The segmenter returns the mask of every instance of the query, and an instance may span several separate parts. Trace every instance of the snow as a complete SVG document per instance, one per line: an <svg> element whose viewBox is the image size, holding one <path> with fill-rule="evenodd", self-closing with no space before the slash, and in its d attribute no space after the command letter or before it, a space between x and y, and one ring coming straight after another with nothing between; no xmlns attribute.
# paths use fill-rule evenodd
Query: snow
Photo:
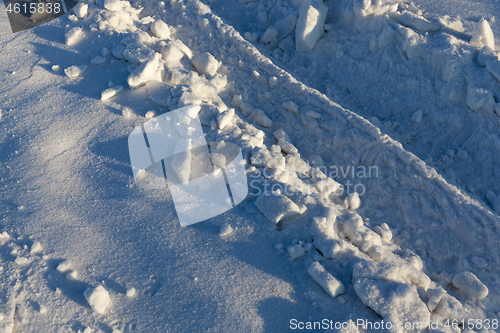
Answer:
<svg viewBox="0 0 500 333"><path fill-rule="evenodd" d="M100 314L104 314L111 302L110 296L108 291L101 285L95 288L89 288L85 289L84 294L85 298L90 306L91 306L92 310Z"/></svg>
<svg viewBox="0 0 500 333"><path fill-rule="evenodd" d="M72 265L70 261L69 260L65 260L61 262L60 262L57 267L57 271L61 273L64 273L68 271L72 268Z"/></svg>

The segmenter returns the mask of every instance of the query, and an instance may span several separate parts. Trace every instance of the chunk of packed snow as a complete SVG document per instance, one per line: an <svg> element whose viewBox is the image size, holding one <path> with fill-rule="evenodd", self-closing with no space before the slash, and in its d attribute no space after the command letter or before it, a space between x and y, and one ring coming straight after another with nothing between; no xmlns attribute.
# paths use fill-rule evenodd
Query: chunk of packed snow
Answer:
<svg viewBox="0 0 500 333"><path fill-rule="evenodd" d="M95 288L87 288L84 292L84 296L91 307L93 311L98 312L96 313L104 314L109 305L110 305L111 301L108 291L102 286L99 286Z"/></svg>
<svg viewBox="0 0 500 333"><path fill-rule="evenodd" d="M495 49L494 40L494 36L489 23L484 18L479 21L476 27L473 35L470 41L471 46L482 47L487 46L494 50Z"/></svg>
<svg viewBox="0 0 500 333"><path fill-rule="evenodd" d="M317 113L319 112L311 111L307 111L306 114L308 117L319 120L322 118L321 114Z"/></svg>
<svg viewBox="0 0 500 333"><path fill-rule="evenodd" d="M493 75L494 78L499 82L500 82L500 61L497 60L497 61L488 60L484 63L486 63L486 70Z"/></svg>
<svg viewBox="0 0 500 333"><path fill-rule="evenodd" d="M255 202L255 204L262 213L267 218L272 222L276 224L285 218L291 216L296 215L300 213L300 208L291 200L287 197L281 194L267 193L264 192L259 196Z"/></svg>
<svg viewBox="0 0 500 333"><path fill-rule="evenodd" d="M300 52L307 52L311 51L324 32L323 28L327 14L328 7L316 0L306 0L300 5L299 14L296 24L296 49Z"/></svg>
<svg viewBox="0 0 500 333"><path fill-rule="evenodd" d="M481 50L477 58L477 62L483 67L486 67L486 63L488 60L491 61L495 62L499 61L498 55L497 52L490 47L488 46L484 46Z"/></svg>
<svg viewBox="0 0 500 333"><path fill-rule="evenodd" d="M29 262L28 258L24 257L18 257L15 259L15 263L19 265L24 265Z"/></svg>
<svg viewBox="0 0 500 333"><path fill-rule="evenodd" d="M155 51L145 45L141 44L132 43L124 48L122 52L123 57L129 62L135 65L139 65L143 63L152 59L155 55ZM116 53L119 55L119 52Z"/></svg>
<svg viewBox="0 0 500 333"><path fill-rule="evenodd" d="M485 298L488 294L488 289L472 272L466 271L455 276L452 281L453 286L460 290L467 296L473 299L478 300Z"/></svg>
<svg viewBox="0 0 500 333"><path fill-rule="evenodd" d="M160 64L161 54L155 53L152 59L149 60L140 65L137 69L133 71L129 77L128 76L127 82L131 88L137 88L141 86L150 80L152 80L157 72L158 67Z"/></svg>
<svg viewBox="0 0 500 333"><path fill-rule="evenodd" d="M94 65L98 65L102 64L106 62L106 58L102 56L97 56L91 59L91 63Z"/></svg>
<svg viewBox="0 0 500 333"><path fill-rule="evenodd" d="M65 260L58 264L58 265L56 269L61 273L64 273L71 269L72 266L70 261L69 260Z"/></svg>
<svg viewBox="0 0 500 333"><path fill-rule="evenodd" d="M191 139L189 138L178 140L176 145L171 167L175 172L180 181L184 184L187 184L190 178L191 170Z"/></svg>
<svg viewBox="0 0 500 333"><path fill-rule="evenodd" d="M218 115L217 120L218 125L219 129L223 129L227 126L232 124L233 123L233 119L235 114L235 110L232 108Z"/></svg>
<svg viewBox="0 0 500 333"><path fill-rule="evenodd" d="M83 2L81 2L73 8L74 12L79 19L81 19L88 15L88 4Z"/></svg>
<svg viewBox="0 0 500 333"><path fill-rule="evenodd" d="M430 324L430 313L425 304L420 298L416 287L413 285L391 281L386 281L363 278L355 281L354 286L354 290L363 303L368 306L383 318L385 322L400 323L420 323L420 330L425 329ZM404 332L404 328L397 329L394 324L395 332Z"/></svg>
<svg viewBox="0 0 500 333"><path fill-rule="evenodd" d="M61 66L59 65L54 65L51 67L54 72L57 72L61 70Z"/></svg>
<svg viewBox="0 0 500 333"><path fill-rule="evenodd" d="M255 109L252 113L252 116L254 120L257 124L267 128L272 126L273 123L271 119L266 115L264 111L259 109Z"/></svg>
<svg viewBox="0 0 500 333"><path fill-rule="evenodd" d="M122 110L122 115L127 119L131 119L135 117L135 114L132 109L128 107L124 107Z"/></svg>
<svg viewBox="0 0 500 333"><path fill-rule="evenodd" d="M192 63L195 68L199 74L207 74L214 75L217 71L219 66L219 62L209 53L208 52L204 52L193 58Z"/></svg>
<svg viewBox="0 0 500 333"><path fill-rule="evenodd" d="M430 312L434 311L441 301L446 294L445 290L440 287L436 289L431 289L430 287L427 291L427 298L428 298L427 302L427 306Z"/></svg>
<svg viewBox="0 0 500 333"><path fill-rule="evenodd" d="M304 255L305 254L305 250L303 246L299 244L295 244L297 245L293 245L288 248L287 251L291 259L294 260Z"/></svg>
<svg viewBox="0 0 500 333"><path fill-rule="evenodd" d="M158 19L153 23L151 25L150 30L153 35L160 39L166 39L170 37L170 29L167 24L163 21Z"/></svg>
<svg viewBox="0 0 500 333"><path fill-rule="evenodd" d="M298 114L299 112L299 106L295 103L291 101L286 101L288 102L284 102L282 105L284 109L295 114Z"/></svg>
<svg viewBox="0 0 500 333"><path fill-rule="evenodd" d="M135 297L137 293L135 288L133 287L126 289L126 296L130 298L131 298Z"/></svg>
<svg viewBox="0 0 500 333"><path fill-rule="evenodd" d="M101 92L101 100L106 100L114 96L120 92L123 88L123 86L113 86L115 87L111 87Z"/></svg>
<svg viewBox="0 0 500 333"><path fill-rule="evenodd" d="M251 163L257 167L262 167L272 169L278 168L283 169L285 168L285 162L286 164L285 158L282 154L270 151L265 148L257 147L252 149Z"/></svg>
<svg viewBox="0 0 500 333"><path fill-rule="evenodd" d="M83 34L83 29L79 27L75 27L65 33L65 40L66 44L70 46L74 45L82 38Z"/></svg>
<svg viewBox="0 0 500 333"><path fill-rule="evenodd" d="M493 112L495 105L495 100L491 91L485 89L472 86L467 87L466 103L469 108L477 112Z"/></svg>
<svg viewBox="0 0 500 333"><path fill-rule="evenodd" d="M405 12L397 17L397 20L402 24L423 32L432 32L440 30L440 25L436 22L431 22L421 16L415 14L411 12Z"/></svg>
<svg viewBox="0 0 500 333"><path fill-rule="evenodd" d="M423 114L422 110L417 110L417 111L413 113L411 119L413 123L419 124L421 122Z"/></svg>
<svg viewBox="0 0 500 333"><path fill-rule="evenodd" d="M81 75L86 71L87 67L87 65L83 65L81 66L72 66L65 69L64 71L66 75L67 76L71 78L75 78L80 76Z"/></svg>
<svg viewBox="0 0 500 333"><path fill-rule="evenodd" d="M233 230L232 226L228 223L224 223L221 227L219 232L219 236L222 237L224 237L230 235L233 231Z"/></svg>
<svg viewBox="0 0 500 333"><path fill-rule="evenodd" d="M162 58L164 59L167 64L167 66L177 66L180 64L180 60L183 58L184 54L179 48L172 43L170 43L161 47L160 53L162 54Z"/></svg>
<svg viewBox="0 0 500 333"><path fill-rule="evenodd" d="M351 194L345 199L345 208L347 208L351 210L355 210L359 208L361 203L361 201L357 192L355 192Z"/></svg>
<svg viewBox="0 0 500 333"><path fill-rule="evenodd" d="M38 241L36 241L32 244L30 253L32 254L40 252L43 248L40 242Z"/></svg>
<svg viewBox="0 0 500 333"><path fill-rule="evenodd" d="M77 271L72 271L66 274L66 279L70 281L73 281L77 279L78 275Z"/></svg>
<svg viewBox="0 0 500 333"><path fill-rule="evenodd" d="M359 279L366 278L377 280L388 281L404 282L399 275L399 267L396 266L389 263L372 261L370 260L362 260L354 265L353 272L353 280L354 282Z"/></svg>
<svg viewBox="0 0 500 333"><path fill-rule="evenodd" d="M266 45L273 43L277 41L278 34L278 30L277 29L273 27L268 27L261 40L261 44L262 43Z"/></svg>
<svg viewBox="0 0 500 333"><path fill-rule="evenodd" d="M341 282L324 269L324 268L320 263L315 261L309 266L308 272L311 276L330 296L335 297L339 295L344 293L345 288L342 282Z"/></svg>

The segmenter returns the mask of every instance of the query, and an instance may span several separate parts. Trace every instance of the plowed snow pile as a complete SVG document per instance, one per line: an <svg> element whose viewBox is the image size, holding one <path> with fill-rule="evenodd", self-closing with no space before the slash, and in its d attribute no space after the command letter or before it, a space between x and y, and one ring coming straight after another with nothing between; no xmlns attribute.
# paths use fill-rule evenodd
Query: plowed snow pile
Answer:
<svg viewBox="0 0 500 333"><path fill-rule="evenodd" d="M73 12L49 23L21 33L2 35L0 139L0 332L327 332L499 332L500 311L500 183L496 182L500 171L500 53L494 39L500 32L493 16L459 18L457 10L449 15L432 11L431 4L372 0L208 1L188 0L154 1L99 0L77 4ZM236 145L241 151L249 192L238 206L203 222L183 228L175 189L167 189L164 176L186 186L196 180L197 191L219 195L210 181L196 179L232 177L225 169ZM149 169L129 153L131 132L143 130L145 158L154 162L158 152L152 142L162 135L177 140L177 145L161 148L172 152L171 165L164 160ZM188 202L196 193L180 198L199 215L216 208ZM243 192L241 183L229 186L233 206ZM232 205L220 198L221 205Z"/></svg>

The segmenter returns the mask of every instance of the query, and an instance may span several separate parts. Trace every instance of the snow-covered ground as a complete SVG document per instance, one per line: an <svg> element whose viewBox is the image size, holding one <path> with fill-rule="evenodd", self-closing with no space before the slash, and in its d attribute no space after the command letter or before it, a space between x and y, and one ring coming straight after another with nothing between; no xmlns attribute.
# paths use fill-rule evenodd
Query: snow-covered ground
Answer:
<svg viewBox="0 0 500 333"><path fill-rule="evenodd" d="M497 53L500 7L498 1L419 1L411 2L347 0L319 2L315 0L271 1L144 1L100 0L78 4L71 13L36 28L13 34L2 11L0 78L0 332L404 332L497 332L500 318L500 184L496 181L500 173L500 61ZM142 125L146 132L156 117L186 105L198 105L199 115L187 113L165 118L191 144L190 136L201 123L206 142L220 142L211 148L211 163L222 168L227 161L222 142L238 144L244 160L249 193L244 201L231 210L203 222L181 228L176 211L176 194L158 185L154 170L132 171L128 136ZM172 169L183 184L194 179L203 155L191 153L175 155ZM200 192L211 188L199 182Z"/></svg>

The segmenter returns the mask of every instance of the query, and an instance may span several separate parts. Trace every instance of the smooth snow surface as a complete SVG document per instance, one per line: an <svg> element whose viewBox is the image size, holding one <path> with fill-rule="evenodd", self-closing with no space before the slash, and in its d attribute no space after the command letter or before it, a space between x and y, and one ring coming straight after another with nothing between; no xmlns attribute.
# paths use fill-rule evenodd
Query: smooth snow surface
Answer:
<svg viewBox="0 0 500 333"><path fill-rule="evenodd" d="M69 14L34 28L11 35L6 14L2 14L0 110L0 333L27 332L365 332L497 332L500 313L500 167L500 53L498 47L500 5L497 1L421 0L410 2L383 0L302 1L194 0L152 1L99 0L80 2ZM376 327L382 323L394 323L394 329ZM473 325L452 327L453 320ZM408 330L397 323L419 324Z"/></svg>

